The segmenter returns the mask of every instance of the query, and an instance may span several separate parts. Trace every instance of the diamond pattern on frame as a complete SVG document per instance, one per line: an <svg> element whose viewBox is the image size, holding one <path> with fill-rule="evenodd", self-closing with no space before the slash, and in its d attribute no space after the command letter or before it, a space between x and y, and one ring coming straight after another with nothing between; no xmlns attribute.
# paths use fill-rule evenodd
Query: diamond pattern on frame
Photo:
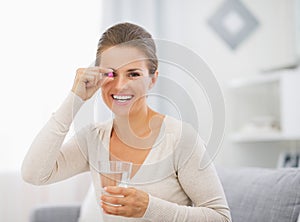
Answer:
<svg viewBox="0 0 300 222"><path fill-rule="evenodd" d="M259 26L259 22L240 0L226 0L209 19L208 22L209 26L228 44L231 49L236 49L245 39L249 37L252 32Z"/></svg>

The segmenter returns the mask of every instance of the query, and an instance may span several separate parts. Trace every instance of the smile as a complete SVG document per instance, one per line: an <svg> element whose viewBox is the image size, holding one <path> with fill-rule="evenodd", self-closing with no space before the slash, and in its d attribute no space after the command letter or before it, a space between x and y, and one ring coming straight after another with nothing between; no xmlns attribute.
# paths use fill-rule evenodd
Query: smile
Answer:
<svg viewBox="0 0 300 222"><path fill-rule="evenodd" d="M133 97L133 95L112 95L112 98L117 101L122 103L123 102L124 103L132 99Z"/></svg>

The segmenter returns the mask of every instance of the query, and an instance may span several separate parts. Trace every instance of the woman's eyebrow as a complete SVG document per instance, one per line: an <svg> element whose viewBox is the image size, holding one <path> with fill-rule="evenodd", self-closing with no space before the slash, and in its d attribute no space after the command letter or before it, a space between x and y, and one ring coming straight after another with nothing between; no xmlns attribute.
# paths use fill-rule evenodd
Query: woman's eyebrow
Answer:
<svg viewBox="0 0 300 222"><path fill-rule="evenodd" d="M115 71L117 70L111 67L107 68L113 70L113 72L117 72Z"/></svg>
<svg viewBox="0 0 300 222"><path fill-rule="evenodd" d="M132 69L128 69L127 72L139 71L143 71L143 70L138 68L134 68Z"/></svg>

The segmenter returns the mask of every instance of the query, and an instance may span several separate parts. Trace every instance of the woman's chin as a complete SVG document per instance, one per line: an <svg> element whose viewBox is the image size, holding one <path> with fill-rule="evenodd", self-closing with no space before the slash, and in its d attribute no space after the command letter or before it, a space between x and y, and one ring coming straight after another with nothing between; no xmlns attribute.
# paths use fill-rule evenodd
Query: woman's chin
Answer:
<svg viewBox="0 0 300 222"><path fill-rule="evenodd" d="M126 110L123 106L122 110L121 108L117 108L115 106L112 110L112 112L113 112L115 116L128 118L129 116L133 117L138 115L139 111L135 109L134 110L129 108L127 109Z"/></svg>
<svg viewBox="0 0 300 222"><path fill-rule="evenodd" d="M145 102L140 100L136 101L130 100L132 101L122 102L117 102L115 101L112 103L111 110L114 114L116 116L124 117L135 116L143 110L147 105Z"/></svg>
<svg viewBox="0 0 300 222"><path fill-rule="evenodd" d="M130 107L123 107L125 106L121 107L117 106L113 106L112 109L111 109L115 116L126 117L130 116L129 115L130 109Z"/></svg>

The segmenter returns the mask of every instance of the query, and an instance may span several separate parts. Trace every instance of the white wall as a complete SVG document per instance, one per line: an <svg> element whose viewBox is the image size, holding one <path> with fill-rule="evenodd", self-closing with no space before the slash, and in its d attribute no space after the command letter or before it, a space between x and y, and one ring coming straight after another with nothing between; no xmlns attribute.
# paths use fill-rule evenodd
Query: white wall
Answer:
<svg viewBox="0 0 300 222"><path fill-rule="evenodd" d="M0 73L1 78L0 95L1 106L0 125L0 178L1 182L0 189L0 221L28 222L30 209L37 204L62 204L82 201L89 185L89 176L83 175L51 186L37 187L27 184L21 179L19 172L23 158L36 134L63 100L71 88L76 69L90 65L95 57L98 40L100 36L101 16L101 1L95 0L88 1L72 0L59 1L59 0L46 1L30 0L26 1L18 0L0 1L0 26L1 30L0 41Z"/></svg>
<svg viewBox="0 0 300 222"><path fill-rule="evenodd" d="M199 1L187 0L181 7L181 12L182 23L181 32L186 34L182 36L182 43L188 47L194 49L199 55L203 57L212 68L221 83L225 82L230 78L253 75L262 69L275 67L288 64L294 61L295 45L292 14L294 8L292 4L294 0L265 0L261 1L257 0L243 0L242 2L258 20L260 24L257 30L254 31L236 50L232 51L217 35L207 24L207 20L224 1L218 0L208 2L203 0Z"/></svg>
<svg viewBox="0 0 300 222"><path fill-rule="evenodd" d="M1 79L0 96L1 103L0 128L0 171L9 170L13 171L19 170L22 160L34 137L38 131L45 123L71 89L76 69L80 67L87 66L94 60L95 56L97 43L100 36L101 16L101 1L95 0L84 2L79 0L53 1L45 1L31 0L27 1L14 0L10 1L1 1L0 10L1 35L0 48Z"/></svg>
<svg viewBox="0 0 300 222"><path fill-rule="evenodd" d="M227 120L227 127L224 140L221 151L218 155L217 163L230 166L253 166L276 167L279 153L283 151L295 146L295 144L285 143L280 142L272 143L236 144L232 143L229 139L229 135L232 129L232 124L234 121L232 106L234 101L230 93L227 88L227 84L232 78L249 77L254 76L264 69L274 68L291 64L295 61L295 53L296 49L295 40L295 33L293 15L294 9L293 0L262 0L244 0L242 1L258 20L260 24L258 28L234 51L229 48L216 34L207 24L207 20L223 2L222 0L210 1L198 1L188 0L181 4L181 12L180 16L182 20L181 32L183 33L181 42L188 47L196 51L208 64L214 72L223 90L226 104Z"/></svg>

